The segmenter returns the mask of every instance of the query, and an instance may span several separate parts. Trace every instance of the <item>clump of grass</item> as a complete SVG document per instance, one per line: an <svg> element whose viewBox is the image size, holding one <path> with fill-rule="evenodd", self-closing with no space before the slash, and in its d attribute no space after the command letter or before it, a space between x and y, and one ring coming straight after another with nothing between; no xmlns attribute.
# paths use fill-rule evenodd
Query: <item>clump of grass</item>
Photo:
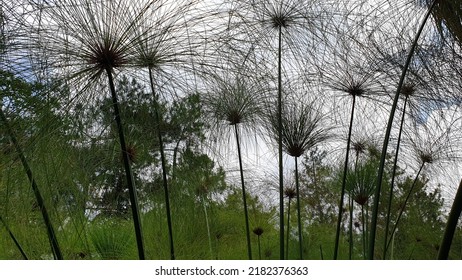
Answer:
<svg viewBox="0 0 462 280"><path fill-rule="evenodd" d="M131 253L134 242L133 236L128 228L120 225L119 223L107 221L96 225L90 232L90 239L97 253L101 259L108 260L119 260L124 259L131 258Z"/></svg>

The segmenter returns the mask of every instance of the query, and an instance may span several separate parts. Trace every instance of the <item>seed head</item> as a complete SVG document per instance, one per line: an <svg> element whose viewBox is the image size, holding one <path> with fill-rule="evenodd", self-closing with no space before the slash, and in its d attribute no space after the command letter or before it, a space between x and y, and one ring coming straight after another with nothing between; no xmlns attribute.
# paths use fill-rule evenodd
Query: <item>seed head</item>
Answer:
<svg viewBox="0 0 462 280"><path fill-rule="evenodd" d="M286 16L282 15L275 15L271 18L272 26L275 28L284 28L288 27L288 19Z"/></svg>
<svg viewBox="0 0 462 280"><path fill-rule="evenodd" d="M422 163L432 163L434 159L433 158L432 154L428 152L421 151L419 154L420 160L421 158Z"/></svg>
<svg viewBox="0 0 462 280"><path fill-rule="evenodd" d="M300 157L305 151L305 149L299 145L293 145L287 148L287 153L293 157Z"/></svg>
<svg viewBox="0 0 462 280"><path fill-rule="evenodd" d="M261 236L263 234L264 230L260 227L257 227L253 229L253 233L258 236Z"/></svg>
<svg viewBox="0 0 462 280"><path fill-rule="evenodd" d="M290 199L291 199L295 198L296 194L296 192L295 188L286 188L284 192L285 196L289 198Z"/></svg>
<svg viewBox="0 0 462 280"><path fill-rule="evenodd" d="M361 83L355 82L353 82L346 90L349 95L356 96L356 97L363 96L366 92L365 88L364 87Z"/></svg>
<svg viewBox="0 0 462 280"><path fill-rule="evenodd" d="M416 89L414 84L404 84L401 89L401 94L402 94L406 97L412 96L415 93Z"/></svg>
<svg viewBox="0 0 462 280"><path fill-rule="evenodd" d="M128 156L131 163L135 163L136 162L137 154L136 150L134 146L127 146L127 148L126 152Z"/></svg>
<svg viewBox="0 0 462 280"><path fill-rule="evenodd" d="M228 121L230 125L234 125L238 124L242 122L242 115L238 110L234 110L234 109L227 112L227 121Z"/></svg>
<svg viewBox="0 0 462 280"><path fill-rule="evenodd" d="M352 149L358 154L364 153L367 147L366 143L362 141L356 141L352 143Z"/></svg>
<svg viewBox="0 0 462 280"><path fill-rule="evenodd" d="M354 201L360 205L363 206L368 202L369 198L368 194L360 193L358 194L354 197Z"/></svg>
<svg viewBox="0 0 462 280"><path fill-rule="evenodd" d="M127 61L124 52L123 48L119 45L111 38L106 39L101 41L93 44L88 47L90 51L88 55L88 63L93 66L94 69L99 71L108 69L112 69L123 66Z"/></svg>

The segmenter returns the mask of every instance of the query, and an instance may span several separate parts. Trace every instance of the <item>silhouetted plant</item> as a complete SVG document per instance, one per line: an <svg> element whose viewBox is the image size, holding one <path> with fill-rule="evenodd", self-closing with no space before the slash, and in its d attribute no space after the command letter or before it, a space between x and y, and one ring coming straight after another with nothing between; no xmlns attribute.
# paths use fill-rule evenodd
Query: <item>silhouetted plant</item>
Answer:
<svg viewBox="0 0 462 280"><path fill-rule="evenodd" d="M358 204L361 208L361 225L362 237L363 255L366 260L367 256L366 249L367 240L368 214L368 203L374 192L376 184L377 159L369 158L367 161L356 164L353 171L348 173L347 178L347 190L352 200ZM350 243L353 243L352 224L353 215L350 215L350 225L349 229L350 233ZM351 202L350 207L351 214L354 210L354 206ZM350 248L350 260L352 253Z"/></svg>
<svg viewBox="0 0 462 280"><path fill-rule="evenodd" d="M447 0L443 1L439 1L435 6L432 11L432 16L436 26L442 37L447 37L447 31L449 31L454 39L460 42L462 41L462 33L461 16L462 8L457 0ZM418 4L423 4L427 6L431 6L433 1L429 0L417 0Z"/></svg>
<svg viewBox="0 0 462 280"><path fill-rule="evenodd" d="M237 154L238 158L243 199L248 255L248 259L252 259L247 201L247 194L244 179L244 172L242 159L240 138L239 125L243 126L248 129L256 128L256 125L260 122L264 95L257 82L244 76L238 74L229 78L225 73L223 78L218 76L213 80L216 84L212 85L208 95L204 98L206 111L213 119L214 124L211 126L216 128L218 133L223 130L223 124L232 126L237 147Z"/></svg>
<svg viewBox="0 0 462 280"><path fill-rule="evenodd" d="M430 240L419 231L432 229L431 237L438 236L444 214L440 212L439 187L431 194L424 191L438 178L424 173L444 170L444 164L460 159L460 71L462 29L459 2L454 0L370 1L238 0L234 1L168 0L131 2L123 0L68 0L3 2L0 11L0 74L11 73L11 77L25 77L26 82L58 80L57 86L45 93L47 102L41 102L42 92L35 94L31 105L52 102L56 104L42 120L41 112L18 110L8 91L21 90L21 83L0 88L0 128L6 136L0 138L2 175L0 188L7 199L1 219L17 248L22 251L13 233L31 219L13 220L21 208L7 208L20 199L29 207L29 193L10 189L14 184L25 185L20 175L24 167L37 202L21 215L34 218L40 209L55 258L62 258L45 206L50 201L55 203L52 219L62 219L60 230L67 251L72 245L69 237L85 238L86 227L94 245L67 255L84 257L93 250L100 251L99 257L115 259L132 257L129 229L122 221L99 227L98 221L88 222L88 218L106 211L129 214L131 205L139 258L146 258L137 195L143 195L143 208L152 219L145 220L156 239L145 239L160 252L152 256L171 257L220 257L225 255L240 258L244 244L239 225L242 217L234 210L244 208L248 256L252 259L248 205L253 206L244 169L243 139L251 133L259 142L261 129L269 125L271 137L276 139L279 177L273 178L279 198L278 206L268 205L263 219L254 224L261 259L260 238L264 230L268 240L264 258L274 258L279 245L281 259L289 258L289 241L295 241L295 231L291 229L291 200L297 198L298 241L301 258L309 256L301 245L313 247L314 241L322 241L321 259L329 243L311 235L328 236L337 222L334 260L348 243L339 243L340 235L349 228L349 255L352 260L356 249L359 254L361 233L364 258L375 258L374 250L377 229L384 234L384 259L392 239L404 252L394 251L395 255L407 257L423 256L423 244ZM205 134L215 141L222 136L221 147L237 142L241 191L229 191L223 169L214 175L213 161L199 153ZM140 103L130 103L118 81L122 74L135 77L151 89L152 96L140 94ZM331 120L341 129L339 142L326 137L310 142L313 128L309 123L329 110L331 119L319 122L320 130L326 130ZM55 112L68 121L70 125L49 133ZM283 152L295 158L295 177L288 173ZM362 132L384 138L381 153ZM310 82L310 89L291 94L305 83L293 77L298 72ZM344 163L337 179L332 174L339 150ZM274 220L279 212L279 242L272 243ZM345 191L350 195L349 226L344 201ZM303 242L302 222L310 219L304 227L313 239ZM28 243L29 256L51 257L40 253ZM73 210L78 210L83 227L75 227ZM336 181L342 183L340 203L331 200L337 196ZM416 175L401 182L400 175L409 173L414 166ZM307 153L303 172L299 171L298 159ZM287 193L286 179L294 180L292 195ZM426 249L435 253L439 245L432 240ZM138 173L136 185L147 186L136 191L132 169ZM433 221L431 226L414 225L414 221ZM48 193L40 193L38 186L53 186ZM403 241L417 244L415 248L401 247ZM172 210L177 213L172 222L169 202L173 197ZM100 160L108 151L113 155L111 160ZM371 218L368 209L373 192L374 196ZM260 193L273 191L265 184L264 190L251 189ZM168 229L169 242L163 242L167 237L159 223ZM393 167L388 147L393 142ZM425 8L429 12L422 18L416 18ZM396 219L392 231L388 228L392 217ZM318 107L312 104L323 98L324 103ZM218 130L204 132L209 124ZM210 114L202 119L202 107ZM261 118L263 109L271 120ZM384 204L383 194L388 194L388 205ZM345 148L329 149L333 143ZM28 131L21 131L29 118ZM302 220L301 204L307 213ZM208 173L198 168L203 162ZM47 125L35 125L36 118ZM7 247L6 255L17 251ZM143 120L129 117L133 112ZM448 251L447 235L443 251ZM72 152L66 162L66 149ZM13 24L4 29L5 20ZM60 160L49 165L47 159ZM50 153L45 152L48 138ZM394 236L399 223L400 235ZM194 222L200 216L200 227ZM412 200L417 196L422 205ZM403 115L395 118L396 110Z"/></svg>
<svg viewBox="0 0 462 280"><path fill-rule="evenodd" d="M446 162L451 162L460 157L460 152L458 146L459 137L452 131L454 125L453 120L440 120L434 121L427 120L427 126L417 125L412 129L412 133L405 139L410 143L409 151L415 162L419 164L417 173L402 205L390 234L392 237L396 229L403 214L421 173L425 166ZM388 240L386 249L390 246L391 240Z"/></svg>
<svg viewBox="0 0 462 280"><path fill-rule="evenodd" d="M77 96L84 94L95 84L103 83L103 79L106 78L113 105L113 115L116 123L127 183L139 256L140 259L145 259L142 230L136 189L124 132L124 128L120 114L119 101L114 82L114 77L121 68L128 66L130 57L133 53L137 39L136 26L141 23L144 15L152 3L132 5L121 0L96 2L85 0L64 0L52 2L52 6L46 6L45 10L50 19L43 27L48 31L39 38L39 43L46 41L52 61L51 66L64 73L66 81L75 86L77 91Z"/></svg>
<svg viewBox="0 0 462 280"><path fill-rule="evenodd" d="M301 214L299 182L298 159L301 156L307 151L321 144L325 144L331 135L330 128L324 121L324 116L320 108L316 107L315 101L307 101L297 102L294 101L284 104L282 115L282 144L285 152L294 158L295 162L295 177L296 189L297 211L299 251L300 259L303 259L303 246ZM270 115L268 119L269 131L271 137L277 140L278 130L278 117L274 115Z"/></svg>
<svg viewBox="0 0 462 280"><path fill-rule="evenodd" d="M284 259L284 235L283 176L284 171L283 166L282 119L283 98L283 62L288 60L288 53L297 54L302 54L308 49L315 45L313 41L322 36L320 30L326 31L327 19L323 11L319 1L312 1L286 0L282 1L267 0L263 1L236 1L234 10L237 20L233 23L238 28L242 28L247 36L247 40L260 43L263 42L270 51L277 50L277 63L266 60L266 56L262 56L264 62L259 62L264 65L277 65L277 82L275 82L277 89L276 110L278 118L278 138L279 185L280 236L280 258ZM277 39L277 42L274 41L274 35ZM283 53L287 56L283 58Z"/></svg>
<svg viewBox="0 0 462 280"><path fill-rule="evenodd" d="M175 259L173 232L171 216L168 182L167 166L164 143L164 132L161 125L164 118L159 109L160 91L165 90L165 82L169 80L172 87L178 86L178 79L180 68L189 65L189 58L193 55L187 34L186 25L183 21L188 15L188 11L197 1L186 0L173 2L159 1L150 6L147 12L142 16L146 19L136 24L136 30L139 34L136 38L137 41L135 46L134 65L143 69L147 70L154 108L154 113L157 129L157 139L159 143L161 162L163 187L164 191L167 222L168 226L170 250L171 259ZM180 89L174 88L175 92Z"/></svg>
<svg viewBox="0 0 462 280"><path fill-rule="evenodd" d="M380 95L383 95L381 86L378 82L374 65L372 61L362 54L366 50L365 46L346 35L340 39L340 45L328 62L326 67L320 68L322 83L336 92L345 94L352 99L350 114L349 119L345 158L339 207L334 253L334 259L337 259L340 236L341 223L344 206L344 200L349 161L350 150L356 104L358 98L380 99ZM354 49L355 54L351 55ZM370 106L375 106L369 103Z"/></svg>
<svg viewBox="0 0 462 280"><path fill-rule="evenodd" d="M382 189L382 183L384 175L385 164L392 125L399 98L410 63L418 40L428 19L433 8L439 0L434 0L429 7L427 12L422 20L419 28L414 38L407 56L406 61L404 64L402 74L401 74L391 108L383 143L382 152L378 173L377 186L374 196L374 202L372 211L371 226L368 251L369 250L368 258L373 260L374 256L375 244L377 225L379 202Z"/></svg>
<svg viewBox="0 0 462 280"><path fill-rule="evenodd" d="M436 40L430 39L426 39L425 41L417 45L412 59L409 64L409 69L408 74L402 87L400 97L404 103L399 109L401 110L400 124L396 141L394 156L393 170L391 176L391 180L390 189L388 197L388 207L385 228L384 240L388 239L389 227L392 201L394 193L396 175L403 129L407 117L413 121L421 124L425 122L431 110L446 106L450 99L444 96L445 95L439 84L441 82L436 73L438 70L437 56L440 56L440 48ZM403 64L405 60L405 50L407 46L413 40L403 31L397 31L400 37L388 37L386 33L379 40L383 42L373 41L372 44L379 54L379 64L378 71L384 73L383 85L391 91L395 90L395 84L403 68ZM384 241L384 256L385 259L387 255L385 248L388 241Z"/></svg>

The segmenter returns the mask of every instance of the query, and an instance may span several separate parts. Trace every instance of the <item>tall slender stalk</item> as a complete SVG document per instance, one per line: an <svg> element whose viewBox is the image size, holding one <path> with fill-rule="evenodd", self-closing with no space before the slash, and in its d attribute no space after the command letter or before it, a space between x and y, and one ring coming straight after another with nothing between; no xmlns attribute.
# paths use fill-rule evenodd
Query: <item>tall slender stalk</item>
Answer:
<svg viewBox="0 0 462 280"><path fill-rule="evenodd" d="M296 197L296 189L295 189L291 187L290 188L286 188L284 192L285 195L288 199L287 215L286 232L286 245L285 258L288 259L289 251L290 230L290 215L291 205L292 199Z"/></svg>
<svg viewBox="0 0 462 280"><path fill-rule="evenodd" d="M219 134L223 134L232 133L237 146L237 158L239 162L239 168L244 210L247 250L248 258L252 260L252 254L247 198L247 192L245 186L244 172L241 148L241 128L247 131L257 129L262 117L263 112L262 91L258 80L255 80L250 77L241 75L245 69L237 68L238 74L230 79L229 72L214 76L212 90L204 98L205 102L204 105L206 112L210 115ZM223 131L223 121L225 121L227 129Z"/></svg>
<svg viewBox="0 0 462 280"><path fill-rule="evenodd" d="M145 254L143 241L141 221L138 206L138 202L135 184L130 162L129 153L127 147L123 130L123 126L122 121L120 115L119 104L115 89L112 70L109 66L105 68L108 79L112 99L114 114L118 132L120 144L127 181L128 190L129 190L130 201L135 232L138 251L138 255L140 260L145 260Z"/></svg>
<svg viewBox="0 0 462 280"><path fill-rule="evenodd" d="M283 203L284 197L284 191L283 168L283 157L282 134L282 27L283 26L279 25L278 30L278 94L277 105L278 127L278 151L279 173L279 196L280 232L280 259L283 260L284 258L284 207Z"/></svg>
<svg viewBox="0 0 462 280"><path fill-rule="evenodd" d="M318 1L295 1L291 0L275 1L271 0L251 1L235 1L238 8L242 8L242 16L240 13L240 9L232 10L233 14L235 13L244 19L243 26L250 27L246 33L251 38L250 42L259 42L266 41L268 46L272 48L274 42L277 49L273 49L277 55L277 82L273 83L277 85L277 108L274 110L277 114L278 157L279 195L279 229L280 259L284 259L284 193L283 164L282 121L281 117L283 105L282 80L282 51L287 52L298 57L305 54L304 52L309 49L306 43L311 44L311 40L305 40L306 38L313 39L318 39L321 27L325 32L325 14L319 11ZM263 55L263 65L265 65L266 55ZM262 26L263 33L258 32ZM241 40L237 42L241 45Z"/></svg>
<svg viewBox="0 0 462 280"><path fill-rule="evenodd" d="M261 246L260 235L257 236L258 245L259 259L260 260L262 259L261 250Z"/></svg>
<svg viewBox="0 0 462 280"><path fill-rule="evenodd" d="M285 259L288 259L289 249L289 242L290 232L289 234L290 228L290 210L291 202L292 198L290 196L288 200L287 217L287 223L286 228L287 226L286 233L286 246Z"/></svg>
<svg viewBox="0 0 462 280"><path fill-rule="evenodd" d="M367 259L366 249L366 245L367 227L366 218L364 209L364 205L361 205L362 226L362 233L363 257L365 259Z"/></svg>
<svg viewBox="0 0 462 280"><path fill-rule="evenodd" d="M33 173L25 156L17 140L0 105L0 119L6 129L8 135L11 141L17 152L24 169L27 175L35 196L38 205L43 217L52 251L55 259L62 260L63 256L51 221L44 200L37 184L34 177Z"/></svg>
<svg viewBox="0 0 462 280"><path fill-rule="evenodd" d="M382 151L378 173L377 186L374 198L371 221L370 237L369 242L369 251L368 258L373 260L374 256L376 233L377 229L378 211L381 192L383 176L384 176L385 163L389 141L394 117L402 86L403 86L404 80L418 41L425 25L431 13L433 8L439 0L434 0L428 9L426 14L423 19L409 51L397 88L391 109L383 144Z"/></svg>
<svg viewBox="0 0 462 280"><path fill-rule="evenodd" d="M209 247L211 259L213 259L213 249L211 235L209 221L208 216L207 209L204 197L201 194L201 198L203 206L205 218L207 231L208 239L209 243Z"/></svg>
<svg viewBox="0 0 462 280"><path fill-rule="evenodd" d="M393 166L392 177L391 176L390 190L388 200L388 205L387 212L385 229L384 238L384 246L383 259L385 260L386 258L388 245L388 234L391 214L391 210L393 197L394 185L396 174L398 157L403 129L405 117L407 102L408 104L408 95L406 95L405 98L403 110L398 137L397 143L394 160Z"/></svg>
<svg viewBox="0 0 462 280"><path fill-rule="evenodd" d="M349 199L349 259L352 260L353 250L353 209L354 205L353 201L353 198L350 194Z"/></svg>
<svg viewBox="0 0 462 280"><path fill-rule="evenodd" d="M348 164L350 147L352 130L353 123L356 98L356 95L352 95L353 100L352 101L352 106L350 120L346 152L344 167L342 181L341 195L339 205L339 211L338 215L336 235L334 251L334 259L335 261L338 257L339 242L340 236L342 215L343 215L344 200L346 185L346 180L348 169Z"/></svg>
<svg viewBox="0 0 462 280"><path fill-rule="evenodd" d="M350 211L349 216L349 257L350 261L352 259L353 251L353 219L354 199L352 193L350 193L350 202L349 207ZM353 148L355 149L355 153L356 159L355 157L354 172L356 174L358 174L358 164L360 151L361 150ZM363 204L362 206L361 210L362 208L363 210ZM364 219L364 214L363 217Z"/></svg>
<svg viewBox="0 0 462 280"><path fill-rule="evenodd" d="M299 188L300 182L299 184L298 164L298 157L295 157L295 171L296 191L297 213L298 231L299 250L299 254L301 261L303 258L303 246L301 217L300 194Z"/></svg>
<svg viewBox="0 0 462 280"><path fill-rule="evenodd" d="M248 209L247 205L246 192L244 180L243 168L241 152L239 138L239 134L237 124L238 123L234 124L234 128L237 146L238 156L239 165L241 182L242 192L243 197L244 213L245 218L246 236L247 244L248 256L249 260L252 260L252 254L250 236L249 220L248 215Z"/></svg>
<svg viewBox="0 0 462 280"><path fill-rule="evenodd" d="M166 213L169 237L170 257L173 261L175 258L172 222L171 218L171 214L169 194L167 175L167 171L163 140L162 133L161 121L161 117L159 111L158 97L155 90L152 69L152 67L148 67L149 71L149 76L151 89L154 101L155 119L157 126L157 137L159 142L159 146L161 158L162 176L164 193L165 201Z"/></svg>
<svg viewBox="0 0 462 280"><path fill-rule="evenodd" d="M441 245L438 254L438 259L443 260L448 259L450 249L454 235L462 210L462 181L461 181L458 188L448 219L445 230Z"/></svg>
<svg viewBox="0 0 462 280"><path fill-rule="evenodd" d="M323 122L324 116L319 109L315 107L316 101L313 100L307 104L296 102L288 102L283 106L282 123L282 143L284 151L294 158L295 168L295 191L294 196L297 200L297 220L299 248L299 257L303 260L303 238L301 214L300 185L298 166L298 158L302 156L306 151L312 148L330 138L329 129ZM278 118L272 113L268 122L269 126L269 130L272 135L276 135L279 129Z"/></svg>

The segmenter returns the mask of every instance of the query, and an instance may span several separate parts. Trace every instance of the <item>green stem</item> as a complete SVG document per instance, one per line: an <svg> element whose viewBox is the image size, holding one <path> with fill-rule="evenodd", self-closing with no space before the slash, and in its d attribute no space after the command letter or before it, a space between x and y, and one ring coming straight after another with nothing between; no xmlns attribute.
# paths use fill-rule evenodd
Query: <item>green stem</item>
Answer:
<svg viewBox="0 0 462 280"><path fill-rule="evenodd" d="M363 251L363 258L365 259L367 258L366 249L366 225L365 220L364 205L361 205L362 224L362 233Z"/></svg>
<svg viewBox="0 0 462 280"><path fill-rule="evenodd" d="M262 259L261 252L261 246L260 235L257 236L258 246L259 257L260 261Z"/></svg>
<svg viewBox="0 0 462 280"><path fill-rule="evenodd" d="M159 111L159 107L158 100L154 86L154 82L152 73L152 69L153 68L149 67L149 73L151 90L153 95L154 102L155 116L155 120L157 124L157 135L159 143L161 159L162 175L162 179L164 192L166 212L167 221L169 236L170 257L173 261L175 258L174 247L173 234L171 214L169 194L167 175L167 171L163 140L162 133L161 121L161 117Z"/></svg>
<svg viewBox="0 0 462 280"><path fill-rule="evenodd" d="M383 144L381 158L378 172L377 187L374 196L374 200L372 212L369 245L368 252L369 250L369 259L374 259L375 242L376 236L379 204L381 192L383 176L384 176L385 163L389 141L395 113L400 94L408 68L415 50L418 40L429 17L433 8L438 0L434 0L428 10L421 24L412 44L408 54L407 59L404 65L402 73L398 84L393 103L391 109Z"/></svg>
<svg viewBox="0 0 462 280"><path fill-rule="evenodd" d="M334 260L337 260L338 256L339 243L342 217L343 213L344 200L346 185L346 180L348 169L348 165L349 155L351 140L352 129L354 117L355 106L356 100L356 96L352 95L353 100L352 101L352 106L350 120L348 136L347 143L346 153L344 166L342 182L341 196L339 206L339 211L338 215L336 235L334 253Z"/></svg>
<svg viewBox="0 0 462 280"><path fill-rule="evenodd" d="M298 164L298 159L299 158L295 157L295 169L296 189L297 208L297 212L298 232L299 250L300 260L304 259L303 258L303 248L302 232L301 213L300 199L299 184Z"/></svg>
<svg viewBox="0 0 462 280"><path fill-rule="evenodd" d="M367 202L365 209L366 207L366 216L365 221L366 237L366 249L367 247L368 242L369 234L368 236L369 222L369 206Z"/></svg>
<svg viewBox="0 0 462 280"><path fill-rule="evenodd" d="M462 181L461 181L458 188L451 210L449 214L448 220L440 248L438 254L438 260L444 260L448 259L450 249L454 235L462 210Z"/></svg>
<svg viewBox="0 0 462 280"><path fill-rule="evenodd" d="M33 173L23 152L13 132L5 115L4 114L0 103L0 118L9 136L11 141L17 152L30 182L38 205L43 217L47 232L50 243L51 248L55 259L62 260L63 258L59 244L47 210L45 204L45 203L34 177Z"/></svg>
<svg viewBox="0 0 462 280"><path fill-rule="evenodd" d="M239 165L240 174L241 180L242 193L243 197L244 211L245 220L246 234L247 243L248 255L249 260L252 260L251 242L250 237L250 230L249 225L248 210L246 197L245 182L244 183L243 167L241 153L239 137L239 134L237 124L234 124L235 134L237 146Z"/></svg>
<svg viewBox="0 0 462 280"><path fill-rule="evenodd" d="M408 95L406 95L405 98L403 110L398 137L397 143L394 160L393 167L392 176L390 186L390 190L388 200L388 207L386 221L384 241L384 249L383 258L385 261L387 253L387 248L388 234L391 215L391 210L393 197L394 185L396 175L397 167L398 156L399 152L401 139L403 128L405 117L405 113L408 99Z"/></svg>
<svg viewBox="0 0 462 280"><path fill-rule="evenodd" d="M290 233L289 235L290 225L290 213L291 199L290 197L288 202L287 219L287 224L286 241L286 254L285 259L288 259L289 249L289 239Z"/></svg>
<svg viewBox="0 0 462 280"><path fill-rule="evenodd" d="M394 251L395 237L397 233L396 231L395 231L392 236L391 239L392 239L391 248L390 259L393 260L394 258Z"/></svg>
<svg viewBox="0 0 462 280"><path fill-rule="evenodd" d="M203 206L205 218L207 231L209 244L209 248L211 257L212 260L213 258L213 250L211 237L210 226L209 224L207 210L205 200L203 196L201 196L201 198Z"/></svg>
<svg viewBox="0 0 462 280"><path fill-rule="evenodd" d="M349 259L352 260L353 252L353 198L350 194L349 199L349 239Z"/></svg>
<svg viewBox="0 0 462 280"><path fill-rule="evenodd" d="M137 245L139 258L140 260L144 260L145 258L144 246L143 242L141 221L138 206L137 196L135 184L130 162L129 155L126 144L121 117L120 115L119 104L115 89L113 77L111 68L106 68L107 75L112 98L113 107L115 120L117 126L119 139L122 152L123 161L126 175L129 193L136 238Z"/></svg>
<svg viewBox="0 0 462 280"><path fill-rule="evenodd" d="M279 194L280 228L280 259L283 260L284 258L284 207L284 191L283 168L283 158L282 135L282 28L280 25L278 31L278 97L277 101L278 119L278 150L279 172Z"/></svg>

